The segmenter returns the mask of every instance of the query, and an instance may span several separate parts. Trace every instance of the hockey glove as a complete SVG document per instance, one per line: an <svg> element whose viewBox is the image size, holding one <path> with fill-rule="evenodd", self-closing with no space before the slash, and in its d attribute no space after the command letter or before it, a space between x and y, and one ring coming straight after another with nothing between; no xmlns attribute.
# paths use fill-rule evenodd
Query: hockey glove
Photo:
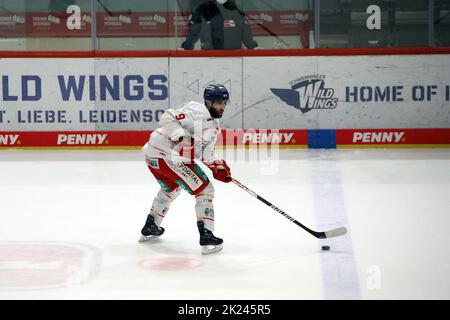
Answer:
<svg viewBox="0 0 450 320"><path fill-rule="evenodd" d="M207 165L212 170L213 176L216 179L223 182L228 183L232 181L231 173L231 169L228 166L224 160L215 160L215 161Z"/></svg>

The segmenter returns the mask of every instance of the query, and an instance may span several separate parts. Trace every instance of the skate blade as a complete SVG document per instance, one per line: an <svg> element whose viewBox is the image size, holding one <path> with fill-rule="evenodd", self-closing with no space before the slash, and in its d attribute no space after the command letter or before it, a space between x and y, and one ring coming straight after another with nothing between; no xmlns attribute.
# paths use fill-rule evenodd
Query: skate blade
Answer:
<svg viewBox="0 0 450 320"><path fill-rule="evenodd" d="M202 252L200 252L204 255L208 255L214 253L215 253L222 250L223 249L223 245L221 244L219 245L214 245L206 246L202 246Z"/></svg>
<svg viewBox="0 0 450 320"><path fill-rule="evenodd" d="M153 235L147 236L141 235L138 241L139 242L146 242L146 241L158 239L160 236Z"/></svg>

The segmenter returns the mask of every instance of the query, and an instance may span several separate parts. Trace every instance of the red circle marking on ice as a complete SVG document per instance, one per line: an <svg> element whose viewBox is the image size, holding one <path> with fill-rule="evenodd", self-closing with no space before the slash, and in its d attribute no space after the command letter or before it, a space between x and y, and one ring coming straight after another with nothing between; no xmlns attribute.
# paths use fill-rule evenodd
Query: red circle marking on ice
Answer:
<svg viewBox="0 0 450 320"><path fill-rule="evenodd" d="M138 262L138 265L143 268L148 269L163 271L170 271L196 268L202 265L202 262L196 259L191 258L179 257L158 257L160 258L145 259Z"/></svg>
<svg viewBox="0 0 450 320"><path fill-rule="evenodd" d="M11 289L39 289L71 285L79 283L85 280L90 273L90 269L93 259L93 251L89 248L82 245L65 243L39 242L0 242L0 290Z"/></svg>

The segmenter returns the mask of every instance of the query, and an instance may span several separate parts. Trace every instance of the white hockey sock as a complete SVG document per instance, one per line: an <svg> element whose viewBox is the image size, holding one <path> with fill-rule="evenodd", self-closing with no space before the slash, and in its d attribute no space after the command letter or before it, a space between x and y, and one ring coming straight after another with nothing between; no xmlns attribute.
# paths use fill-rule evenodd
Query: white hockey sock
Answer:
<svg viewBox="0 0 450 320"><path fill-rule="evenodd" d="M154 199L152 205L151 209L151 213L155 220L156 225L160 226L162 221L167 213L173 200L177 198L181 191L181 188L178 188L172 192L168 192L163 189L160 190Z"/></svg>
<svg viewBox="0 0 450 320"><path fill-rule="evenodd" d="M214 209L213 204L214 192L214 188L210 182L207 187L199 194L196 197L196 205L195 207L197 219L203 221L206 228L212 232L214 229Z"/></svg>

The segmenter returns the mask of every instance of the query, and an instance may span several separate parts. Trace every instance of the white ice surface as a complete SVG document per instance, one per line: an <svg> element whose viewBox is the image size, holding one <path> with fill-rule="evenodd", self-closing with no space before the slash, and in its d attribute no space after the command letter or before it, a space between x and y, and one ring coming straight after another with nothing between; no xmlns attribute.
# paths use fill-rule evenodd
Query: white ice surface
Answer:
<svg viewBox="0 0 450 320"><path fill-rule="evenodd" d="M282 150L278 156L257 160L256 150L234 154L230 151L225 154L234 177L308 227L320 231L344 225L350 232L344 237L327 240L318 240L276 212L234 185L213 181L216 190L215 205L216 225L214 233L224 239L224 250L216 255L201 256L195 221L194 199L185 192L174 202L162 226L166 228L165 235L153 243L137 243L152 199L160 187L149 173L140 151L0 151L0 299L366 299L450 299L450 150L438 149L411 150ZM33 250L23 250L38 244L57 245L76 245L88 248L89 255L77 270L79 277L52 288L43 286L27 287L27 281L43 283L61 269L32 263L36 256ZM325 253L319 249L322 244L331 245L331 250ZM53 261L64 261L67 257L55 254ZM6 254L2 247L15 248Z"/></svg>

